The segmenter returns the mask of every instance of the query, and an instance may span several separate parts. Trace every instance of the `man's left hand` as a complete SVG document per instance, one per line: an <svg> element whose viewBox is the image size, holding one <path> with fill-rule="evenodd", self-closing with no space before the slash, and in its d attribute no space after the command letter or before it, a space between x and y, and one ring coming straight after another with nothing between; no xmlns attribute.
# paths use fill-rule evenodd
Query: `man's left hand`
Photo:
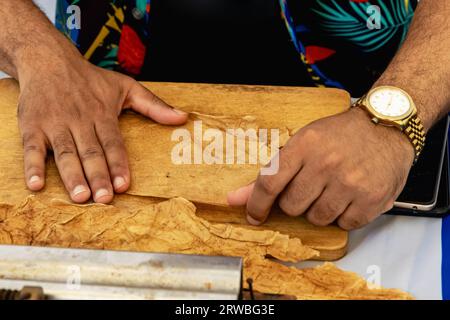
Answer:
<svg viewBox="0 0 450 320"><path fill-rule="evenodd" d="M230 205L246 205L249 223L258 225L264 222L268 216L273 205L277 200L281 209L290 216L304 215L314 225L324 226L336 221L341 228L349 230L364 226L386 211L390 210L404 186L414 159L413 148L406 136L397 129L372 123L366 112L359 108L353 108L343 113L316 121L299 130L279 152L279 171L274 175L259 175L253 184L229 193L228 198Z"/></svg>

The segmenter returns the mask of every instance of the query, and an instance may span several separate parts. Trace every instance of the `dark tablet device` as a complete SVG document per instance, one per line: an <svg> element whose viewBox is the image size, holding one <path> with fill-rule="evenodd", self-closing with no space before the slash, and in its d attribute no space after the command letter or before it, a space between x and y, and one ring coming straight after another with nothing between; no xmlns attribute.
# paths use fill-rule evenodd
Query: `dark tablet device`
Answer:
<svg viewBox="0 0 450 320"><path fill-rule="evenodd" d="M437 200L435 208L429 211L420 211L413 209L395 208L388 212L387 214L412 216L431 217L441 218L445 216L449 213L450 209L450 188L449 184L450 180L449 159L449 148L448 146L444 156L444 160L441 175L438 194Z"/></svg>
<svg viewBox="0 0 450 320"><path fill-rule="evenodd" d="M447 148L447 142L449 122L449 117L445 117L434 126L429 132L427 136L427 142L422 154L417 163L413 166L404 189L395 203L394 207L419 211L429 211L434 209L438 203L438 196L441 184L442 170ZM444 176L444 182L448 179Z"/></svg>

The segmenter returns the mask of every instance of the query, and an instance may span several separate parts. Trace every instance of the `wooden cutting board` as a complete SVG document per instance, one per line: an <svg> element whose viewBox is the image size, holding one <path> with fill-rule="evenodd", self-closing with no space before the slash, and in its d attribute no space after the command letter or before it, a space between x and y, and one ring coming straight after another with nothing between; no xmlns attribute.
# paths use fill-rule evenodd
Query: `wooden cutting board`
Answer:
<svg viewBox="0 0 450 320"><path fill-rule="evenodd" d="M238 118L250 115L256 117L259 127L268 128L277 128L281 126L292 131L314 120L343 111L349 106L350 97L345 91L334 89L223 85L168 83L146 83L145 85L164 100L182 110L204 114L211 116ZM223 205L223 196L228 190L217 189L218 194L209 199L199 195L209 194L205 188L209 184L185 183L191 175L183 176L186 170L176 171L172 165L160 159L155 159L155 167L143 169L138 160L155 154L155 148L169 147L164 139L169 142L173 128L159 126L149 120L134 114L126 114L121 119L121 126L130 155L130 164L133 174L132 195L121 195L116 197L113 204L119 207L125 207L154 203L165 197L182 196L197 203L198 215L212 222L224 222L241 225L247 228L258 228L246 225L244 208L230 208ZM26 188L23 177L23 166L21 140L17 125L16 112L19 89L15 80L0 80L0 167L0 202L15 204L20 203L30 193ZM275 210L263 228L274 230L302 239L303 243L320 251L322 260L334 260L344 256L347 246L348 234L336 226L320 227L313 226L302 218L291 218ZM59 198L69 200L58 174L53 159L48 158L46 189L38 194L43 199ZM158 181L159 188L151 189L155 183L151 183L145 188L147 181ZM181 183L193 188L177 188ZM148 135L148 139L142 139L142 132ZM195 174L202 174L198 169ZM196 182L200 178L195 176ZM143 197L138 195L152 195Z"/></svg>

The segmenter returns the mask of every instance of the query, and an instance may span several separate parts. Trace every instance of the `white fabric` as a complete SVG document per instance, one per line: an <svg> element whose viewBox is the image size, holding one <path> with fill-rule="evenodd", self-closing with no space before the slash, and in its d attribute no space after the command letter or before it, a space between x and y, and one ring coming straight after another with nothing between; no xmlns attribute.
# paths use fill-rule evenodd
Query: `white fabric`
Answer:
<svg viewBox="0 0 450 320"><path fill-rule="evenodd" d="M364 275L369 264L378 265L381 270L381 286L401 288L411 293L418 299L441 299L441 229L442 223L441 219L410 217L401 217L383 216L372 224L361 230L351 233L349 254L337 264L342 267L349 269Z"/></svg>
<svg viewBox="0 0 450 320"><path fill-rule="evenodd" d="M49 18L53 23L55 21L56 5L56 0L34 0L34 3L41 8L41 9Z"/></svg>
<svg viewBox="0 0 450 320"><path fill-rule="evenodd" d="M386 215L379 218L371 224L364 228L350 232L349 247L347 255L335 263L343 269L355 272L369 280L373 274L373 270L380 270L380 284L384 287L399 288L411 293L417 299L442 299L441 288L441 229L442 219L395 216ZM316 261L296 264L301 267L317 265Z"/></svg>

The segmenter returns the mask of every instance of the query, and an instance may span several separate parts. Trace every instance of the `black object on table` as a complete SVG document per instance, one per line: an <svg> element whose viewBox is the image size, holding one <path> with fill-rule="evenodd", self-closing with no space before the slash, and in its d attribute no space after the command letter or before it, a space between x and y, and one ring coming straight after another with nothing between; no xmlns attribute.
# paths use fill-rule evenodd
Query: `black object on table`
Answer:
<svg viewBox="0 0 450 320"><path fill-rule="evenodd" d="M422 211L413 209L395 208L388 212L388 214L428 217L442 217L446 215L450 212L450 186L449 188L450 176L449 161L450 155L449 140L448 138L442 151L441 145L448 135L448 125L449 117L445 117L432 128L427 136L427 145L421 157L418 162L412 169L405 187L399 198L403 201L414 202L423 202L427 199L431 199L433 195L433 189L438 180L437 174L440 175L440 179L437 192L437 198L436 205L430 211ZM441 160L441 155L443 158L442 170L438 172L438 167Z"/></svg>

